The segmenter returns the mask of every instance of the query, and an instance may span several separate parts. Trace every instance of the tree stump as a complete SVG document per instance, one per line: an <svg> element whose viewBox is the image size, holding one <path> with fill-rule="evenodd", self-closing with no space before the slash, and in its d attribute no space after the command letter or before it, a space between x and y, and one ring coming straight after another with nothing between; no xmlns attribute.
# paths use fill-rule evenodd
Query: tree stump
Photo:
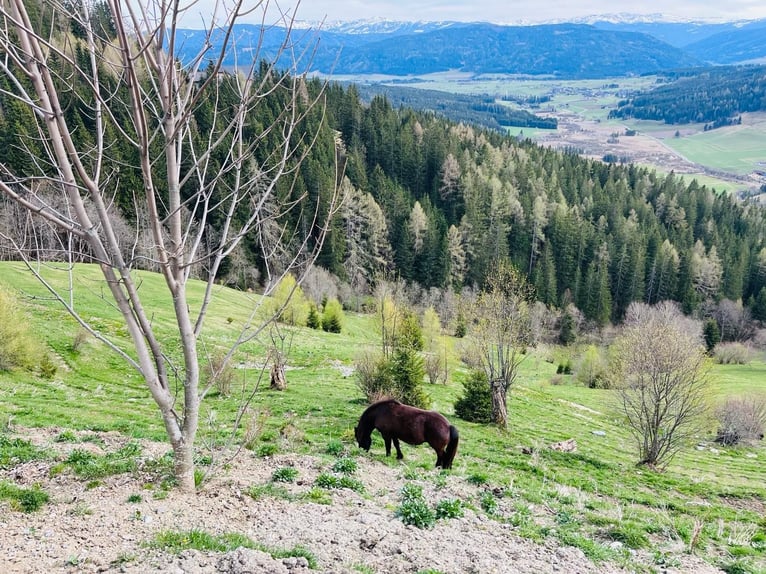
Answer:
<svg viewBox="0 0 766 574"><path fill-rule="evenodd" d="M271 389L282 391L286 389L285 369L283 364L275 363L272 366L270 373L270 385Z"/></svg>

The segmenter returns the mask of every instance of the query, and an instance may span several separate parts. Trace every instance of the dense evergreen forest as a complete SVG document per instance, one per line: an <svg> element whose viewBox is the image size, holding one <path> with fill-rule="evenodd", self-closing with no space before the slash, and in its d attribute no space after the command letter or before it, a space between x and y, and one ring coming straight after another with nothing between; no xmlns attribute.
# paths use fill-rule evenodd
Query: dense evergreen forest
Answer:
<svg viewBox="0 0 766 574"><path fill-rule="evenodd" d="M363 101L368 102L376 95L384 95L394 107L403 107L431 111L454 121L467 123L499 130L508 126L556 130L558 123L556 118L538 116L527 111L496 102L495 97L490 95L455 94L442 91L396 85L372 84L364 84L356 86ZM528 98L522 101L506 97L503 101L513 101L519 104L539 103L542 99Z"/></svg>
<svg viewBox="0 0 766 574"><path fill-rule="evenodd" d="M498 261L509 260L528 276L540 301L555 308L575 304L587 319L599 325L620 321L631 301L677 300L688 313L710 300L743 300L757 319L766 320L766 219L763 209L670 174L662 177L646 167L615 165L537 146L528 140L520 141L494 130L448 120L435 113L393 106L385 96L376 96L366 105L357 88L313 79L302 84L307 101L324 89L324 106L312 109L295 134L296 144L310 151L294 177L280 182L280 198L306 202L309 215L338 181L335 166L340 142L345 173L341 182L347 195L342 210L334 217L318 263L358 291L370 290L381 277L397 277L427 288L462 290L466 286L481 286ZM7 97L0 99L0 134L6 150L5 165L13 172L30 176L47 165L33 159L45 155L28 111ZM113 172L104 177L119 177L115 201L128 227L140 219L141 206L134 203L135 192L142 189L136 149L120 146L116 125L130 131L130 122L116 114L110 117L106 149ZM250 115L255 175L267 177L271 154L269 130L289 94L275 88ZM262 268L259 253L271 236L266 229L231 256L221 278L247 288L260 275L242 270ZM93 110L77 96L76 85L65 113L83 149L92 147ZM194 118L199 138L208 138L228 122L201 99ZM233 78L224 74L208 85L220 98L237 97ZM48 65L61 67L58 77L71 78L70 64L51 60ZM18 219L6 208L2 226L7 234ZM185 182L190 197L200 183L189 177ZM124 85L103 86L118 99ZM211 235L221 222L208 221ZM281 246L289 254L293 244ZM77 51L75 62L85 56Z"/></svg>
<svg viewBox="0 0 766 574"><path fill-rule="evenodd" d="M713 68L684 70L659 74L667 83L619 102L618 108L610 112L609 118L633 118L663 121L668 124L705 123L711 128L735 124L740 113L766 110L766 66L724 66Z"/></svg>

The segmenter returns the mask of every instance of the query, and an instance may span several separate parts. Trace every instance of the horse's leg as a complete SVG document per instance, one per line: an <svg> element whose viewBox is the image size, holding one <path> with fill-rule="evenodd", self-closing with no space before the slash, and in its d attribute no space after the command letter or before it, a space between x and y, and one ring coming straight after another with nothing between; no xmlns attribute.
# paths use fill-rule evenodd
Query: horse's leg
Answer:
<svg viewBox="0 0 766 574"><path fill-rule="evenodd" d="M397 455L397 459L401 460L402 458L403 460L403 455L401 450L400 448L400 444L398 438L393 438L393 442L396 449Z"/></svg>
<svg viewBox="0 0 766 574"><path fill-rule="evenodd" d="M444 449L433 448L437 454L437 458L436 462L435 467L443 467L444 451Z"/></svg>
<svg viewBox="0 0 766 574"><path fill-rule="evenodd" d="M390 456L391 448L391 437L387 435L383 435L384 440L385 444L386 456ZM398 451L398 447L397 445L397 449Z"/></svg>

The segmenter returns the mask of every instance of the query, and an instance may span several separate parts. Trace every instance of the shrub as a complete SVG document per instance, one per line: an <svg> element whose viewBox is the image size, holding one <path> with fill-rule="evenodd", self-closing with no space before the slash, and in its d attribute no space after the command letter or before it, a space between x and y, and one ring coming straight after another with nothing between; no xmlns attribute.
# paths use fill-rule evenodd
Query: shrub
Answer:
<svg viewBox="0 0 766 574"><path fill-rule="evenodd" d="M272 482L293 482L298 476L298 470L293 467L281 467L272 472Z"/></svg>
<svg viewBox="0 0 766 574"><path fill-rule="evenodd" d="M317 330L321 328L321 318L316 305L313 301L310 304L309 310L307 318L307 327Z"/></svg>
<svg viewBox="0 0 766 574"><path fill-rule="evenodd" d="M576 380L589 388L609 388L609 384L607 374L607 365L599 349L593 345L589 345L581 358L578 364L575 375Z"/></svg>
<svg viewBox="0 0 766 574"><path fill-rule="evenodd" d="M230 396L232 386L235 376L235 371L230 362L226 360L226 353L222 352L218 352L209 357L208 362L204 364L203 370L203 374L207 384L214 386L220 395L226 397Z"/></svg>
<svg viewBox="0 0 766 574"><path fill-rule="evenodd" d="M729 342L727 343L720 343L716 345L713 351L715 361L720 364L746 364L750 362L751 358L751 352L749 348L743 344L738 342Z"/></svg>
<svg viewBox="0 0 766 574"><path fill-rule="evenodd" d="M423 390L424 368L423 361L417 352L409 348L399 348L390 360L382 356L366 355L356 362L357 386L370 403L385 397L394 398L404 403L421 408L428 408L430 404L430 398Z"/></svg>
<svg viewBox="0 0 766 574"><path fill-rule="evenodd" d="M0 481L0 500L9 500L11 508L27 513L32 512L37 510L49 501L49 495L36 486L30 489L22 488L10 482Z"/></svg>
<svg viewBox="0 0 766 574"><path fill-rule="evenodd" d="M707 351L708 353L712 352L721 339L721 335L719 325L715 319L710 319L705 322L703 329L703 334Z"/></svg>
<svg viewBox="0 0 766 574"><path fill-rule="evenodd" d="M50 356L46 353L41 358L38 366L41 377L46 380L51 380L54 378L57 371L57 367L56 363L52 360Z"/></svg>
<svg viewBox="0 0 766 574"><path fill-rule="evenodd" d="M487 377L483 371L473 370L467 380L463 382L463 396L459 398L454 404L455 414L462 419L468 421L473 422L488 423L492 421L492 406L491 391Z"/></svg>
<svg viewBox="0 0 766 574"><path fill-rule="evenodd" d="M422 386L425 372L423 360L413 348L402 348L396 351L391 362L392 378L394 385L394 395L404 403L416 407L425 409L429 408L431 401L429 396L423 391Z"/></svg>
<svg viewBox="0 0 766 574"><path fill-rule="evenodd" d="M363 355L355 364L355 372L357 379L357 386L367 399L367 401L371 403L387 396L393 396L394 388L392 373L387 360L381 355L368 354Z"/></svg>
<svg viewBox="0 0 766 574"><path fill-rule="evenodd" d="M327 332L334 333L341 333L344 316L342 306L338 300L334 298L328 300L324 307L322 318L322 329Z"/></svg>
<svg viewBox="0 0 766 574"><path fill-rule="evenodd" d="M465 337L467 333L467 329L465 316L461 313L458 313L456 323L454 334L455 338L461 338Z"/></svg>
<svg viewBox="0 0 766 574"><path fill-rule="evenodd" d="M16 368L33 369L35 364L35 357L37 353L37 346L29 331L28 322L24 319L18 303L12 295L0 288L0 371L6 371Z"/></svg>
<svg viewBox="0 0 766 574"><path fill-rule="evenodd" d="M357 469L357 464L355 460L347 457L343 457L336 460L332 468L333 472L344 474L353 474Z"/></svg>
<svg viewBox="0 0 766 574"><path fill-rule="evenodd" d="M413 525L419 528L430 528L434 526L436 519L436 514L428 505L422 493L422 488L416 485L409 483L404 486L401 493L402 502L396 513L401 519L404 524Z"/></svg>
<svg viewBox="0 0 766 574"><path fill-rule="evenodd" d="M340 440L336 439L331 439L328 443L326 449L326 453L336 456L340 456L345 452L345 448L343 444Z"/></svg>
<svg viewBox="0 0 766 574"><path fill-rule="evenodd" d="M463 509L461 499L446 499L441 501L436 505L435 514L437 519L450 518L458 518L463 516Z"/></svg>
<svg viewBox="0 0 766 574"><path fill-rule="evenodd" d="M716 410L716 415L719 425L715 441L726 446L732 446L744 442L759 440L764 437L764 421L766 421L766 401L762 398L750 398L746 399L736 398L730 398Z"/></svg>

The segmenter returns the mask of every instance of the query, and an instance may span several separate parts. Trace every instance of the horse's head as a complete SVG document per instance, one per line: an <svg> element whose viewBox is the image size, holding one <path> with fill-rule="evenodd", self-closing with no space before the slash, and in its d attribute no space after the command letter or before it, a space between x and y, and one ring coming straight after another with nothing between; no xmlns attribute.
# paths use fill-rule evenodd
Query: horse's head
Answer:
<svg viewBox="0 0 766 574"><path fill-rule="evenodd" d="M369 452L371 445L371 433L369 433L365 436L365 432L361 431L359 426L356 426L354 430L357 443L359 447Z"/></svg>

